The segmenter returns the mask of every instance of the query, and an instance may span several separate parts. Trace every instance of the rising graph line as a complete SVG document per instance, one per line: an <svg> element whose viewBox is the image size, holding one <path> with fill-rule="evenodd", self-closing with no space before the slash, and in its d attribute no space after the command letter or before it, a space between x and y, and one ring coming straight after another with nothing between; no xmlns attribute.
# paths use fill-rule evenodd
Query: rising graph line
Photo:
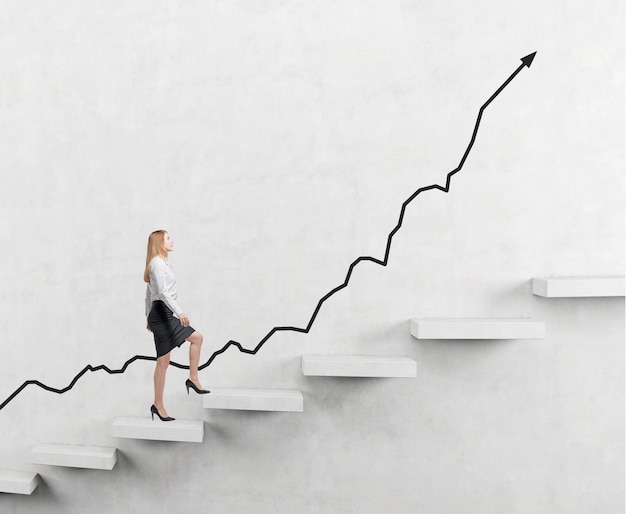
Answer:
<svg viewBox="0 0 626 514"><path fill-rule="evenodd" d="M290 326L273 327L259 342L254 349L246 349L238 341L230 340L221 349L214 352L208 360L198 368L202 370L211 365L217 356L225 352L229 347L234 346L238 348L240 352L255 355L275 333L288 331L308 334L323 304L336 293L347 287L354 269L360 262L370 261L382 266L387 266L392 240L401 227L407 206L420 194L426 191L436 189L445 193L449 192L451 177L461 170L474 144L484 111L487 107L517 75L525 67L530 67L536 54L534 52L520 59L522 63L480 108L478 114L470 141L457 167L448 173L445 186L435 184L423 187L419 189L403 202L398 222L388 236L385 254L383 260L368 256L361 256L351 263L344 282L330 291L320 299L308 323L305 328ZM0 406L0 411L23 390L30 385L36 385L48 391L60 394L64 393L73 388L77 381L88 371L96 371L103 370L110 374L119 374L124 373L128 366L136 360L156 361L156 357L136 355L124 363L121 369L111 369L104 365L93 366L88 365L83 368L65 388L59 389L48 386L37 380L27 380L6 399ZM170 365L182 369L189 369L189 366L170 361Z"/></svg>

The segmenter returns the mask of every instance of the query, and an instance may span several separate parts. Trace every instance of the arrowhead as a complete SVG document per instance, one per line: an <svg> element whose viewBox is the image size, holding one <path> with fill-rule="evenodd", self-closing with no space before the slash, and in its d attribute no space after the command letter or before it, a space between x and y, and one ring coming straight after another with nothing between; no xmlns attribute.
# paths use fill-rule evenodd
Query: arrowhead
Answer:
<svg viewBox="0 0 626 514"><path fill-rule="evenodd" d="M533 52L533 53L521 58L522 63L528 67L530 67L537 52Z"/></svg>

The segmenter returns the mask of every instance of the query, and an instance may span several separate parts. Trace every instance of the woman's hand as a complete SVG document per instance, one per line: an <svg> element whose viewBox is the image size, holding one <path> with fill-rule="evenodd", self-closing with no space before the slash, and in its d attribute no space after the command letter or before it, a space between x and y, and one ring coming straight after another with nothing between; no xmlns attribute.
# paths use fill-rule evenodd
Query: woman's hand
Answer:
<svg viewBox="0 0 626 514"><path fill-rule="evenodd" d="M146 327L148 331L152 332L151 328L150 327L148 322Z"/></svg>
<svg viewBox="0 0 626 514"><path fill-rule="evenodd" d="M183 327L187 327L191 324L190 323L189 319L186 314L182 313L179 315L179 319Z"/></svg>

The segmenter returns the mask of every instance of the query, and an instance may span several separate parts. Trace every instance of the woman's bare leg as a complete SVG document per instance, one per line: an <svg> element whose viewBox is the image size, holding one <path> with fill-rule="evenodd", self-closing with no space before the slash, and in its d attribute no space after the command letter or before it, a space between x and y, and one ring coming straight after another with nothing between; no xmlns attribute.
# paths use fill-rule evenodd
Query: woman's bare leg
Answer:
<svg viewBox="0 0 626 514"><path fill-rule="evenodd" d="M202 344L203 342L203 336L199 331L195 331L186 339L190 342L189 355L189 378L199 389L203 389L198 377L198 369Z"/></svg>
<svg viewBox="0 0 626 514"><path fill-rule="evenodd" d="M154 404L158 410L162 417L167 417L168 415L163 404L163 397L165 382L166 372L170 362L170 354L168 354L158 357L154 374L154 391L155 395L154 400Z"/></svg>

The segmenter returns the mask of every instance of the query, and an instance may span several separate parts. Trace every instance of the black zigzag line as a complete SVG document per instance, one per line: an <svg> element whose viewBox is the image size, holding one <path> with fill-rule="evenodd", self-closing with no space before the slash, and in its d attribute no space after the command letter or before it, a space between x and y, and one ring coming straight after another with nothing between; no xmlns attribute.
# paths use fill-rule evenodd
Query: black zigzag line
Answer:
<svg viewBox="0 0 626 514"><path fill-rule="evenodd" d="M225 352L229 347L234 346L238 348L240 352L255 355L275 333L288 331L308 334L323 304L336 293L347 287L354 269L360 262L370 261L382 266L387 266L392 240L401 227L407 206L420 194L426 191L436 189L445 193L449 192L451 177L461 170L474 144L480 124L484 110L502 91L525 66L529 68L537 52L534 52L521 59L522 63L514 72L479 109L472 136L468 145L458 166L448 173L445 186L435 184L423 187L417 190L403 202L398 222L388 236L384 259L381 260L370 256L361 256L351 263L344 282L330 291L320 299L306 327L304 328L290 326L274 327L266 335L253 349L246 349L238 341L230 340L219 350L215 351L207 361L199 367L200 371L210 366L217 356ZM59 389L48 386L37 380L27 380L7 398L0 406L0 411L23 390L30 385L36 385L48 391L60 394L64 393L72 389L78 380L88 371L96 371L103 370L110 374L119 374L124 373L128 366L136 360L156 361L155 357L136 355L124 363L122 368L112 370L104 365L94 366L88 365L83 368L65 388ZM189 369L190 366L171 361L170 365L182 369Z"/></svg>

